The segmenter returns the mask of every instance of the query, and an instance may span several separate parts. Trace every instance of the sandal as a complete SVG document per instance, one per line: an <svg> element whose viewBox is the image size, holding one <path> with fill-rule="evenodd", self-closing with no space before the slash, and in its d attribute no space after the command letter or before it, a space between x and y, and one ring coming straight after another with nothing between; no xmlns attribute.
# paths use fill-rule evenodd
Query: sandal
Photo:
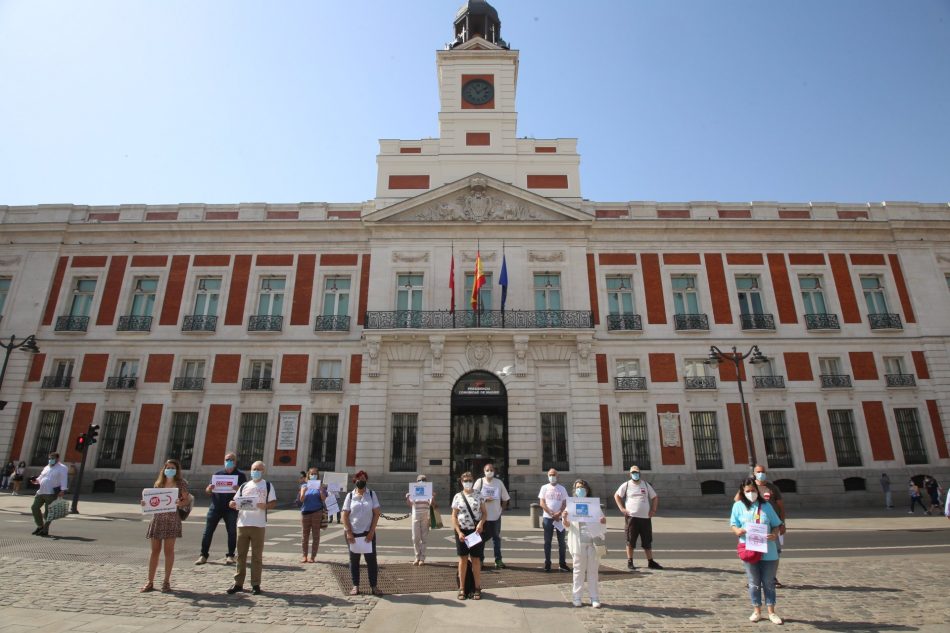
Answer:
<svg viewBox="0 0 950 633"><path fill-rule="evenodd" d="M153 581L148 581L144 586L140 588L139 592L143 593L148 592L154 591L155 590L154 586Z"/></svg>
<svg viewBox="0 0 950 633"><path fill-rule="evenodd" d="M303 564L310 562L307 556L303 556L300 561L300 563L305 563Z"/></svg>
<svg viewBox="0 0 950 633"><path fill-rule="evenodd" d="M170 593L172 590L170 583L170 581L165 580L167 581L164 581L161 588L161 592L164 593Z"/></svg>
<svg viewBox="0 0 950 633"><path fill-rule="evenodd" d="M480 588L476 588L473 593L472 598L474 600L480 600L481 598L481 592Z"/></svg>
<svg viewBox="0 0 950 633"><path fill-rule="evenodd" d="M464 589L460 589L458 593L457 598L459 600L464 600L466 599L466 595Z"/></svg>
<svg viewBox="0 0 950 633"><path fill-rule="evenodd" d="M349 593L349 595L354 596L359 594L359 590L358 586L353 586Z"/></svg>
<svg viewBox="0 0 950 633"><path fill-rule="evenodd" d="M310 563L314 563L316 562L314 557L310 557L307 562Z"/></svg>

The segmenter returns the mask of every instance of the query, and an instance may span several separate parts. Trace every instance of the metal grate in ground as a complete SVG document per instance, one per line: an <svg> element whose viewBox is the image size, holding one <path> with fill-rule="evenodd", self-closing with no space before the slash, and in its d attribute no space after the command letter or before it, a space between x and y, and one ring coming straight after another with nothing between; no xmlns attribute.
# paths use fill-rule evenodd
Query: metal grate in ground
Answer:
<svg viewBox="0 0 950 633"><path fill-rule="evenodd" d="M378 587L385 594L399 594L426 593L457 590L457 563L428 563L422 566L415 566L410 563L384 564L379 566ZM481 588L485 590L527 586L548 585L571 582L572 574L557 571L545 572L539 567L508 564L505 570L484 571L481 576ZM348 594L352 586L348 563L326 563L343 593ZM599 575L600 582L630 578L630 573L602 566ZM370 592L367 569L364 561L360 569L360 591L365 594Z"/></svg>
<svg viewBox="0 0 950 633"><path fill-rule="evenodd" d="M96 547L81 547L89 539L68 536L56 538L0 538L0 556L41 560L63 561L67 560L82 562L140 565L148 556L147 551L141 548L115 547L110 548Z"/></svg>

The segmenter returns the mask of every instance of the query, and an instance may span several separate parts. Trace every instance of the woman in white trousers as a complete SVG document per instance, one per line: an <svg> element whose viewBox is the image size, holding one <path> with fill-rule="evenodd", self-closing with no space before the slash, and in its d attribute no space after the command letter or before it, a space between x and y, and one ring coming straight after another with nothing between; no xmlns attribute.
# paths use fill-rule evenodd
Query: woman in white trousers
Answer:
<svg viewBox="0 0 950 633"><path fill-rule="evenodd" d="M606 521L598 506L594 511L600 516L599 521L589 522L578 521L576 517L570 517L566 508L562 520L567 532L567 544L573 560L573 597L572 602L575 607L582 607L582 592L586 581L592 608L600 608L598 579L600 561L605 549ZM572 486L572 493L575 498L591 497L591 488L587 481L578 478Z"/></svg>

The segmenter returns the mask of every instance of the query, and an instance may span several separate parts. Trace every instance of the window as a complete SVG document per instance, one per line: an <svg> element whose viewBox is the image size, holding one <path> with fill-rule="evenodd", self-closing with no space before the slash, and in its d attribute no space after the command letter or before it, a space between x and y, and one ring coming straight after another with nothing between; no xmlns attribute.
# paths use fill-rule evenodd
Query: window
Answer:
<svg viewBox="0 0 950 633"><path fill-rule="evenodd" d="M673 292L674 306L674 310L675 314L699 314L698 294L696 288L696 275L678 275L672 277L671 282Z"/></svg>
<svg viewBox="0 0 950 633"><path fill-rule="evenodd" d="M607 277L606 281L609 315L630 315L634 314L634 305L631 276L627 275L615 276Z"/></svg>
<svg viewBox="0 0 950 633"><path fill-rule="evenodd" d="M49 453L57 450L64 411L42 411L41 413L32 455L30 465L36 467L47 466Z"/></svg>
<svg viewBox="0 0 950 633"><path fill-rule="evenodd" d="M184 360L182 367L182 376L188 378L203 378L205 370L205 360Z"/></svg>
<svg viewBox="0 0 950 633"><path fill-rule="evenodd" d="M273 362L270 360L252 360L249 366L249 376L243 380L243 389L248 390L270 390L272 387L272 368Z"/></svg>
<svg viewBox="0 0 950 633"><path fill-rule="evenodd" d="M712 389L716 388L716 379L711 370L710 365L706 364L705 359L685 359L683 369L686 388L694 388L701 389L705 388Z"/></svg>
<svg viewBox="0 0 950 633"><path fill-rule="evenodd" d="M423 274L397 274L397 305L396 307L398 311L418 311L422 309L423 281Z"/></svg>
<svg viewBox="0 0 950 633"><path fill-rule="evenodd" d="M312 380L312 391L342 391L343 387L343 382L341 377L342 369L342 360L319 360L317 366L317 377Z"/></svg>
<svg viewBox="0 0 950 633"><path fill-rule="evenodd" d="M130 415L127 411L107 411L98 442L99 446L97 453L97 468L121 468L122 460Z"/></svg>
<svg viewBox="0 0 950 633"><path fill-rule="evenodd" d="M263 460L267 426L267 413L243 413L239 429L237 452L239 456L239 468L248 471L254 462Z"/></svg>
<svg viewBox="0 0 950 633"><path fill-rule="evenodd" d="M907 372L904 365L904 361L903 357L897 356L883 358L886 385L889 387L895 387L916 386L916 381L914 375Z"/></svg>
<svg viewBox="0 0 950 633"><path fill-rule="evenodd" d="M852 410L828 410L829 417L836 456L839 467L862 466L862 461L853 418Z"/></svg>
<svg viewBox="0 0 950 633"><path fill-rule="evenodd" d="M761 411L760 415L767 460L768 468L793 468L793 461L791 453L785 415L785 411L777 410L775 411Z"/></svg>
<svg viewBox="0 0 950 633"><path fill-rule="evenodd" d="M72 299L70 306L69 316L76 317L88 317L94 297L97 281L97 279L81 278L75 280Z"/></svg>
<svg viewBox="0 0 950 633"><path fill-rule="evenodd" d="M741 315L760 315L764 314L759 278L756 274L752 276L740 276L736 278L736 284Z"/></svg>
<svg viewBox="0 0 950 633"><path fill-rule="evenodd" d="M286 279L283 277L265 277L260 280L257 315L260 316L281 316L283 312L283 308L285 293Z"/></svg>
<svg viewBox="0 0 950 633"><path fill-rule="evenodd" d="M827 314L827 310L823 293L821 276L799 276L799 283L805 314Z"/></svg>
<svg viewBox="0 0 950 633"><path fill-rule="evenodd" d="M125 378L133 378L137 377L139 365L139 360L119 360L117 367L117 376Z"/></svg>
<svg viewBox="0 0 950 633"><path fill-rule="evenodd" d="M822 375L841 375L842 373L840 365L840 359L836 357L819 357L819 373Z"/></svg>
<svg viewBox="0 0 950 633"><path fill-rule="evenodd" d="M901 357L884 357L883 359L885 371L885 374L889 374L896 375L905 373L903 358Z"/></svg>
<svg viewBox="0 0 950 633"><path fill-rule="evenodd" d="M640 363L639 359L616 360L615 371L615 381L617 389L628 389L639 390L646 389L646 378L641 375Z"/></svg>
<svg viewBox="0 0 950 633"><path fill-rule="evenodd" d="M927 455L918 420L917 408L897 408L895 412L896 421L904 458L906 464L927 464Z"/></svg>
<svg viewBox="0 0 950 633"><path fill-rule="evenodd" d="M193 455L195 434L197 426L198 412L177 412L172 415L172 421L167 454L169 458L178 459L185 470L190 469Z"/></svg>
<svg viewBox="0 0 950 633"><path fill-rule="evenodd" d="M350 277L329 277L325 279L324 286L323 315L328 316L344 316L348 315L348 311L350 294Z"/></svg>
<svg viewBox="0 0 950 633"><path fill-rule="evenodd" d="M312 417L312 425L310 451L308 466L314 466L323 471L333 471L336 463L336 449L338 418L338 414L319 414L315 413Z"/></svg>
<svg viewBox="0 0 950 633"><path fill-rule="evenodd" d="M691 412L691 424L697 469L722 469L722 463L715 411Z"/></svg>
<svg viewBox="0 0 950 633"><path fill-rule="evenodd" d="M0 316L2 316L4 309L5 304L9 291L11 283L11 278L7 277L0 277Z"/></svg>
<svg viewBox="0 0 950 633"><path fill-rule="evenodd" d="M392 420L390 470L396 472L414 472L416 468L417 418L418 413L393 413Z"/></svg>
<svg viewBox="0 0 950 633"><path fill-rule="evenodd" d="M130 311L131 316L149 317L152 316L156 295L158 283L157 278L137 278L134 282L133 296Z"/></svg>
<svg viewBox="0 0 950 633"><path fill-rule="evenodd" d="M216 316L217 314L221 284L221 278L203 277L198 279L198 283L195 298L193 316Z"/></svg>
<svg viewBox="0 0 950 633"><path fill-rule="evenodd" d="M868 314L884 314L888 313L888 309L881 278L881 276L861 276L861 284L868 311Z"/></svg>
<svg viewBox="0 0 950 633"><path fill-rule="evenodd" d="M486 281L482 286L479 292L478 303L480 311L484 312L492 310L492 274L482 271ZM474 282L474 272L465 274L465 280L464 309L471 311L471 299Z"/></svg>
<svg viewBox="0 0 950 633"><path fill-rule="evenodd" d="M534 273L534 283L535 309L541 311L552 310L556 311L561 309L561 298L560 273Z"/></svg>
<svg viewBox="0 0 950 633"><path fill-rule="evenodd" d="M54 359L52 366L52 374L44 377L42 383L42 388L55 388L66 389L70 388L74 362L72 359Z"/></svg>
<svg viewBox="0 0 950 633"><path fill-rule="evenodd" d="M566 420L566 413L559 412L553 413L541 413L542 468L545 472L552 468L559 470L569 470L568 447Z"/></svg>
<svg viewBox="0 0 950 633"><path fill-rule="evenodd" d="M644 412L622 412L620 416L620 424L622 451L623 469L626 470L635 464L642 470L649 470L651 467L646 416Z"/></svg>

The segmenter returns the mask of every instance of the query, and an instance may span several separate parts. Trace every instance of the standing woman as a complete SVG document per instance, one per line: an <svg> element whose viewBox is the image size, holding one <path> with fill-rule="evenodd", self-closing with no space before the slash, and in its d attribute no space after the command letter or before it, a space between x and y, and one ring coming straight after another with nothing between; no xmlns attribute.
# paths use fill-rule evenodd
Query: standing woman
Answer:
<svg viewBox="0 0 950 633"><path fill-rule="evenodd" d="M919 504L926 514L930 515L930 512L924 504L919 486L911 478L908 485L908 490L910 497L910 514L914 514L916 504Z"/></svg>
<svg viewBox="0 0 950 633"><path fill-rule="evenodd" d="M749 594L754 611L748 619L752 622L758 622L761 618L762 593L764 593L769 620L775 624L783 624L783 620L775 612L776 595L775 586L775 575L779 557L776 543L782 522L778 515L769 502L760 499L756 479L749 476L743 483L739 491L739 500L734 502L730 522L731 529L741 543L745 543L745 536L749 523L768 524L768 551L756 562L743 562L748 579Z"/></svg>
<svg viewBox="0 0 950 633"><path fill-rule="evenodd" d="M471 563L475 588L470 597L476 600L481 600L480 582L481 560L484 548L484 540L470 548L465 542L465 537L475 532L483 533L486 516L486 510L478 492L474 490L474 477L472 473L467 471L461 475L462 492L455 494L451 505L453 525L457 535L457 553L459 557L458 568L459 587L458 600L466 600L465 581L468 564Z"/></svg>
<svg viewBox="0 0 950 633"><path fill-rule="evenodd" d="M322 485L319 489L309 489L307 483L301 483L298 499L301 510L302 530L302 556L301 563L314 563L319 548L323 513L326 502L326 487ZM308 481L316 481L320 479L319 469L315 466L308 469ZM311 534L312 532L312 547L308 558L308 548Z"/></svg>
<svg viewBox="0 0 950 633"><path fill-rule="evenodd" d="M25 462L22 461L16 466L13 477L13 495L19 495L22 484L25 478L27 468Z"/></svg>
<svg viewBox="0 0 950 633"><path fill-rule="evenodd" d="M151 550L148 569L148 582L140 589L140 593L154 591L154 578L157 570L159 557L164 549L164 578L161 589L163 593L171 592L170 578L174 563L174 550L176 538L182 538L182 521L177 511L153 515L145 537L150 538ZM181 474L181 465L177 459L167 459L154 484L154 488L178 488L177 507L188 505L188 486Z"/></svg>
<svg viewBox="0 0 950 633"><path fill-rule="evenodd" d="M425 564L426 542L430 526L430 510L438 507L434 499L434 490L433 498L413 501L409 493L406 494L406 501L411 510L411 518L412 540L415 557L412 565L421 565ZM416 482L426 482L428 477L422 473L417 476Z"/></svg>
<svg viewBox="0 0 950 633"><path fill-rule="evenodd" d="M573 606L580 608L584 583L586 579L592 608L600 608L599 593L599 567L602 552L595 542L598 536L602 538L606 535L606 517L601 515L599 525L571 520L565 507L562 522L568 532L567 543L573 559ZM591 497L591 488L587 481L578 478L573 485L573 493L576 498Z"/></svg>
<svg viewBox="0 0 950 633"><path fill-rule="evenodd" d="M371 551L364 554L367 565L372 593L378 596L382 593L377 586L378 570L375 533L381 510L377 495L372 490L367 488L368 474L361 469L354 477L355 489L346 495L342 510L342 518L347 542L352 546L359 539L372 544ZM360 567L360 554L353 552L351 546L349 555L352 586L350 595L359 595Z"/></svg>

